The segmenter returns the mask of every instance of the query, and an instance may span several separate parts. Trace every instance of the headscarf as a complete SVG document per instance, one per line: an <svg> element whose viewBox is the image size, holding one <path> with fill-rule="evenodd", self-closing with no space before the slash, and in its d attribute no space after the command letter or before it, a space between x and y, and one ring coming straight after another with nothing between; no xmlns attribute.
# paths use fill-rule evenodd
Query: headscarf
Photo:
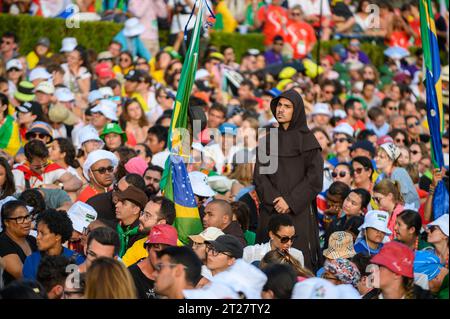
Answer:
<svg viewBox="0 0 450 319"><path fill-rule="evenodd" d="M361 277L360 273L356 265L348 260L343 258L339 258L334 260L326 260L324 266L324 270L332 274L339 280L345 284L350 284L356 287Z"/></svg>

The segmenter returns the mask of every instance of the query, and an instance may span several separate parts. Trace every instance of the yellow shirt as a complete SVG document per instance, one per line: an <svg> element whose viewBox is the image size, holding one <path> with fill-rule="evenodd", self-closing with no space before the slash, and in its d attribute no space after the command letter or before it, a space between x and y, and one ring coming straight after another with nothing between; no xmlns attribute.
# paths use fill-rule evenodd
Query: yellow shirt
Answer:
<svg viewBox="0 0 450 319"><path fill-rule="evenodd" d="M164 78L164 70L156 70L156 61L155 57L152 59L149 64L150 66L150 74L153 79L159 83L163 85L166 85Z"/></svg>
<svg viewBox="0 0 450 319"><path fill-rule="evenodd" d="M217 4L216 9L216 14L221 14L223 19L223 32L226 32L230 33L234 32L238 24L236 20L231 13L227 7L225 1L221 1Z"/></svg>
<svg viewBox="0 0 450 319"><path fill-rule="evenodd" d="M40 59L37 54L33 51L32 51L27 54L26 59L28 67L30 70L35 68L39 62ZM51 51L50 53L49 51L46 55L47 58L51 57L52 55Z"/></svg>
<svg viewBox="0 0 450 319"><path fill-rule="evenodd" d="M146 249L145 250L144 245L147 239L147 237L145 237L137 241L127 250L125 254L122 258L122 262L128 267L132 265L142 259L148 257L148 253Z"/></svg>

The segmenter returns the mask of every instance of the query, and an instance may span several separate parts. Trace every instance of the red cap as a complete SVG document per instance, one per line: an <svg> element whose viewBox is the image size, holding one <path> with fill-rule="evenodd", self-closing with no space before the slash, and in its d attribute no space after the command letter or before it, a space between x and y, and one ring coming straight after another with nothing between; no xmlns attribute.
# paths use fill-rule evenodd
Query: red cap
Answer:
<svg viewBox="0 0 450 319"><path fill-rule="evenodd" d="M154 226L153 226L150 232L147 240L144 244L166 244L172 246L177 246L177 242L178 236L177 231L173 226L166 224L159 224Z"/></svg>
<svg viewBox="0 0 450 319"><path fill-rule="evenodd" d="M386 243L381 249L380 252L371 259L371 263L383 266L395 273L401 275L405 277L414 278L413 264L414 262L414 253L409 247L402 243L394 241Z"/></svg>
<svg viewBox="0 0 450 319"><path fill-rule="evenodd" d="M105 63L100 63L96 65L95 70L95 71L99 78L114 77L114 73L108 63L104 62Z"/></svg>
<svg viewBox="0 0 450 319"><path fill-rule="evenodd" d="M386 143L394 143L393 139L392 137L388 135L385 135L377 139L377 145L379 146Z"/></svg>

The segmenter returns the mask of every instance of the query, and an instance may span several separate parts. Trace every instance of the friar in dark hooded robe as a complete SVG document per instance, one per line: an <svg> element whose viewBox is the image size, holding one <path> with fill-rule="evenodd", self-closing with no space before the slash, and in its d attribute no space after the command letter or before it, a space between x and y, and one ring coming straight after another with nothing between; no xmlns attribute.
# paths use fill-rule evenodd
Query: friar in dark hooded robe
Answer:
<svg viewBox="0 0 450 319"><path fill-rule="evenodd" d="M256 241L263 244L269 240L267 227L270 217L274 214L288 214L293 220L297 237L293 243L293 247L301 250L304 256L305 267L313 271L321 267L322 256L319 243L319 233L315 201L316 197L322 188L323 178L323 160L321 154L321 148L314 135L308 128L303 100L296 90L288 90L271 101L271 110L278 123L277 134L272 134L273 138L278 138L270 143L270 132L264 137L259 140L257 159L254 174L254 181L257 193L261 202ZM262 171L271 165L272 161L278 161L278 166L274 172L268 173ZM260 154L265 152L268 158Z"/></svg>

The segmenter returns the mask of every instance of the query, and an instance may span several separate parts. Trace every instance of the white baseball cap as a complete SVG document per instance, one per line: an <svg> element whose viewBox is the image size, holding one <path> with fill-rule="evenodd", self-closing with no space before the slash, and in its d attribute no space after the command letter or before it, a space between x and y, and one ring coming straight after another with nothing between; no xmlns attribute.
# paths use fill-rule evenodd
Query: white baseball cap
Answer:
<svg viewBox="0 0 450 319"><path fill-rule="evenodd" d="M388 212L383 211L379 210L372 210L368 212L367 213L364 218L364 223L358 228L359 232L367 228L374 228L388 235L392 234L391 230L388 227L389 217L390 217Z"/></svg>
<svg viewBox="0 0 450 319"><path fill-rule="evenodd" d="M77 39L72 37L67 37L62 40L62 47L60 51L61 52L70 52L74 50L78 44L77 41Z"/></svg>
<svg viewBox="0 0 450 319"><path fill-rule="evenodd" d="M350 125L347 123L342 123L338 125L333 129L333 134L345 134L353 138L354 130L351 125Z"/></svg>
<svg viewBox="0 0 450 319"><path fill-rule="evenodd" d="M380 146L387 154L392 161L394 161L400 157L401 153L400 149L394 144L392 143L385 143Z"/></svg>
<svg viewBox="0 0 450 319"><path fill-rule="evenodd" d="M137 36L141 34L145 31L145 27L144 25L140 23L139 19L138 19L134 17L127 20L126 19L125 25L125 29L124 27L123 33L126 37L130 37Z"/></svg>
<svg viewBox="0 0 450 319"><path fill-rule="evenodd" d="M77 201L70 208L67 213L72 222L74 230L80 233L83 233L83 230L88 227L89 224L94 221L97 217L97 213L95 209L91 206L83 202Z"/></svg>
<svg viewBox="0 0 450 319"><path fill-rule="evenodd" d="M70 102L75 100L75 96L74 95L68 88L64 87L61 87L56 89L54 94L55 94L56 99L60 102Z"/></svg>
<svg viewBox="0 0 450 319"><path fill-rule="evenodd" d="M301 282L295 284L292 293L292 299L361 299L361 297L357 290L351 285L335 285L327 280L322 278L309 278Z"/></svg>
<svg viewBox="0 0 450 319"><path fill-rule="evenodd" d="M17 59L12 59L8 61L6 65L6 71L8 71L13 68L18 68L16 69L22 70L23 68L22 63Z"/></svg>
<svg viewBox="0 0 450 319"><path fill-rule="evenodd" d="M33 81L39 79L47 80L51 79L52 75L43 67L37 67L32 70L31 71L29 75L29 81Z"/></svg>
<svg viewBox="0 0 450 319"><path fill-rule="evenodd" d="M37 92L42 92L50 95L55 93L55 88L53 84L51 82L47 81L43 81L38 84L34 91Z"/></svg>
<svg viewBox="0 0 450 319"><path fill-rule="evenodd" d="M313 108L312 116L313 115L326 115L329 117L333 116L332 115L329 104L325 103L316 103Z"/></svg>
<svg viewBox="0 0 450 319"><path fill-rule="evenodd" d="M208 177L207 175L199 171L189 172L189 178L191 182L193 193L198 196L205 197L211 197L215 195L216 194L213 189L209 186L208 181Z"/></svg>
<svg viewBox="0 0 450 319"><path fill-rule="evenodd" d="M100 101L98 105L91 109L91 113L97 113L97 112L102 114L107 118L113 121L117 121L118 119L116 113L117 109L117 105L113 102L109 100L105 99L100 100Z"/></svg>
<svg viewBox="0 0 450 319"><path fill-rule="evenodd" d="M203 243L206 241L212 241L216 240L218 236L224 235L223 231L218 228L214 227L209 227L197 235L190 235L189 238L193 241L197 243Z"/></svg>
<svg viewBox="0 0 450 319"><path fill-rule="evenodd" d="M444 214L432 222L426 225L428 229L431 226L438 226L444 234L448 237L449 237L449 214Z"/></svg>
<svg viewBox="0 0 450 319"><path fill-rule="evenodd" d="M88 99L88 103L91 104L98 100L101 100L103 97L102 93L98 90L93 90L89 92Z"/></svg>

